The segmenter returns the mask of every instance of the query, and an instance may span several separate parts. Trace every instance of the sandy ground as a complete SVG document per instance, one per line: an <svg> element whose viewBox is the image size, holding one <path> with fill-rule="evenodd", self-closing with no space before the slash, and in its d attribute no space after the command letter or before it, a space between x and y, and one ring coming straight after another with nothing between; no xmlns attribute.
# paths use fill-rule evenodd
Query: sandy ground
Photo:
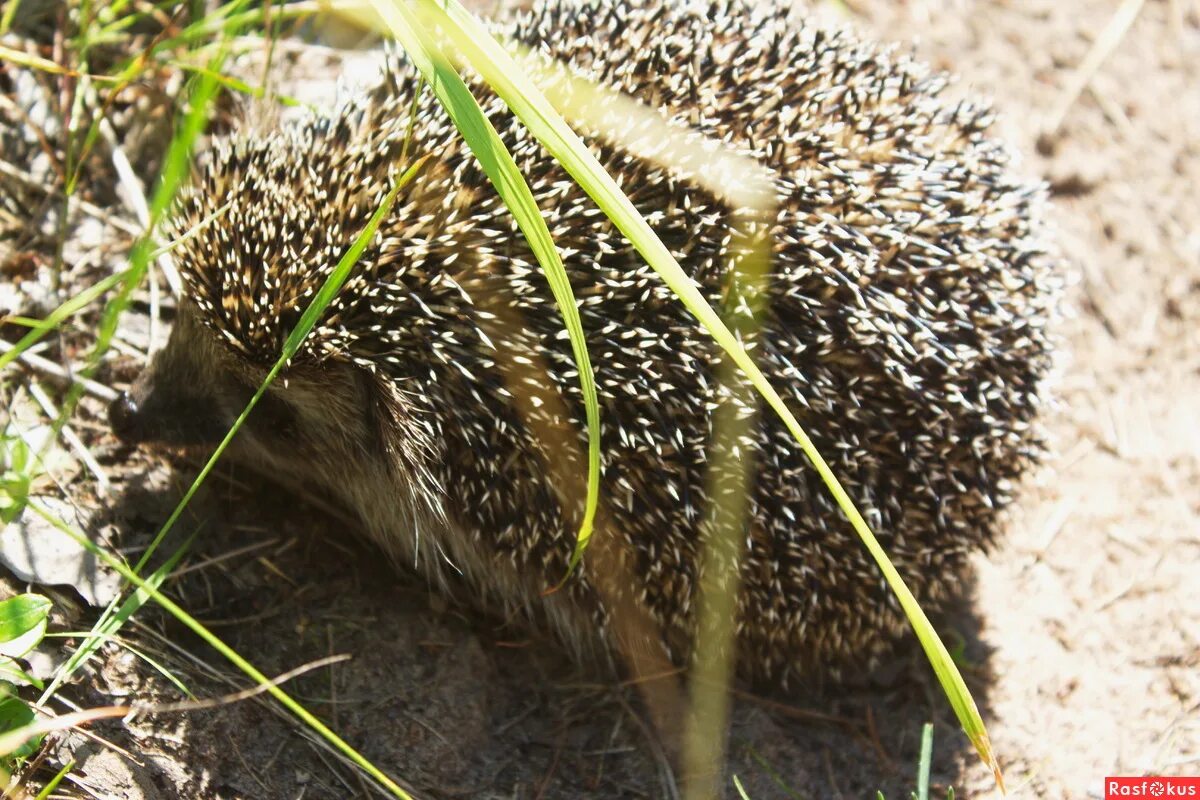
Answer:
<svg viewBox="0 0 1200 800"><path fill-rule="evenodd" d="M1056 405L1046 414L1055 456L1029 481L1001 547L978 561L973 596L957 615L937 621L950 639L964 641L968 681L980 700L1014 797L1097 797L1105 774L1200 774L1200 526L1200 226L1200 7L1192 0L1148 1L1076 97L1070 86L1120 4L1116 2L848 1L853 24L877 38L912 42L921 56L962 76L963 88L995 97L1003 133L1026 155L1025 169L1050 181L1062 247L1075 273ZM269 675L339 652L352 658L289 683L291 691L375 762L426 798L669 797L671 785L633 689L597 681L560 658L552 644L461 610L387 569L344 520L298 504L248 475L226 472L202 496L180 531L202 530L171 594ZM908 796L922 721L936 721L934 779L967 797L988 796L992 783L956 729L919 653L911 644L870 685L814 687L787 702L739 699L730 733L731 766L752 798ZM72 754L78 764L68 796L148 798L333 798L373 796L363 780L268 704L253 701L181 717L162 715L95 727L124 754L73 733L51 746L47 765ZM76 423L115 482L114 494L100 501L80 490L78 505L96 509L91 525L130 547L145 542L168 512L197 465L165 462L117 446L104 433L101 402L87 400ZM128 633L204 697L247 685L224 662L169 619L147 610ZM84 708L130 697L174 698L171 687L145 664L114 648L106 651L65 694ZM68 590L55 592L64 626L76 630L95 618ZM137 369L129 358L116 361L107 377L119 384Z"/></svg>
<svg viewBox="0 0 1200 800"><path fill-rule="evenodd" d="M918 40L918 51L996 97L1009 138L1035 157L1029 166L1051 182L1064 251L1080 274L1074 297L1076 316L1065 329L1068 354L1051 423L1056 457L1020 505L1004 548L979 564L977 607L994 677L988 693L995 743L1007 759L1010 782L1041 796L1085 796L1105 774L1200 773L1200 583L1197 579L1200 495L1200 327L1200 81L1196 4L1149 2L1079 97L1064 113L1072 75L1117 9L1117 3L919 3L869 5L869 29ZM974 769L965 785L980 787Z"/></svg>

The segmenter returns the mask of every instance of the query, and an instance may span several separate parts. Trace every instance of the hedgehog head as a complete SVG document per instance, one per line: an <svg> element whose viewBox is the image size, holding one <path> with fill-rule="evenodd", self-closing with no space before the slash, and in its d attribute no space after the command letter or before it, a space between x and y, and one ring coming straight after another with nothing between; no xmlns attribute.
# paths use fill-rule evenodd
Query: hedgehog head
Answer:
<svg viewBox="0 0 1200 800"><path fill-rule="evenodd" d="M168 227L186 289L170 339L132 386L109 409L114 430L124 441L182 445L215 445L232 426L283 351L285 340L392 186L403 134L390 127L363 126L353 111L262 134L254 134L219 143L180 197ZM378 358L384 346L371 338L366 320L378 310L381 272L393 277L403 273L394 229L379 232L362 255L341 292L249 416L234 443L233 456L286 478L299 471L333 474L351 464L383 460L398 449L416 458L424 431L403 429L413 417L393 383L377 377Z"/></svg>

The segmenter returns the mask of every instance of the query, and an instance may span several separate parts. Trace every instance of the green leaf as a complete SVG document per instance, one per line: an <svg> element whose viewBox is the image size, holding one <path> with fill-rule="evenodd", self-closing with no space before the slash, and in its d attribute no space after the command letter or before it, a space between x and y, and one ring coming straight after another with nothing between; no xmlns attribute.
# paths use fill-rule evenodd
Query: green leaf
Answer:
<svg viewBox="0 0 1200 800"><path fill-rule="evenodd" d="M39 643L44 635L52 602L38 594L22 594L0 602L0 655L16 658L23 656Z"/></svg>
<svg viewBox="0 0 1200 800"><path fill-rule="evenodd" d="M6 681L14 684L23 685L30 685L40 689L43 684L39 679L25 672L13 659L6 656L0 656L0 681Z"/></svg>
<svg viewBox="0 0 1200 800"><path fill-rule="evenodd" d="M16 694L16 687L6 682L0 681L0 729L0 734L8 733L30 724L36 720L36 716L31 707ZM27 740L18 749L6 754L9 764L27 758L35 752L45 735L38 735Z"/></svg>
<svg viewBox="0 0 1200 800"><path fill-rule="evenodd" d="M6 524L12 522L20 516L27 501L34 476L30 468L31 454L29 446L25 439L16 435L0 437L0 522Z"/></svg>

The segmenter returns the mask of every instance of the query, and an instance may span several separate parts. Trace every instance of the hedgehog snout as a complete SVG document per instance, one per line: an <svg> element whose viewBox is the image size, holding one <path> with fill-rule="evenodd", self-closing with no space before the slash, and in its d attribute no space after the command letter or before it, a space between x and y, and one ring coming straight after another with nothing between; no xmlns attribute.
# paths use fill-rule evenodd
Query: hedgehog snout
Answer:
<svg viewBox="0 0 1200 800"><path fill-rule="evenodd" d="M157 443L171 445L202 445L218 443L228 426L222 424L223 418L215 398L210 397L207 385L193 376L179 374L160 354L143 372L128 390L122 393L108 407L108 418L113 433L126 444Z"/></svg>
<svg viewBox="0 0 1200 800"><path fill-rule="evenodd" d="M129 392L122 392L108 407L108 417L110 426L117 437L127 443L137 443L138 439L138 406Z"/></svg>
<svg viewBox="0 0 1200 800"><path fill-rule="evenodd" d="M211 405L196 397L188 397L170 390L143 392L136 383L132 390L124 392L109 405L108 416L111 430L123 443L132 444L204 445L219 443L222 429Z"/></svg>

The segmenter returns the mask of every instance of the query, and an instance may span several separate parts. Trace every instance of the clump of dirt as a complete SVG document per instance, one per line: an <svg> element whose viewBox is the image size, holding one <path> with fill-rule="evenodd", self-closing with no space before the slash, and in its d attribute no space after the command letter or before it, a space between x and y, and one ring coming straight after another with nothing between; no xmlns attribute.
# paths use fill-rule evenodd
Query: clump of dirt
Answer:
<svg viewBox="0 0 1200 800"><path fill-rule="evenodd" d="M1196 580L1200 503L1200 229L1200 9L1186 0L1147 2L1076 98L1068 94L1072 78L1121 4L1031 1L946 3L847 0L850 23L883 40L915 40L919 55L962 76L963 87L995 97L1002 131L1026 157L1025 170L1049 181L1061 246L1079 275L1071 293L1073 314L1063 325L1065 361L1047 421L1055 455L1027 487L1004 540L992 554L978 558L972 594L957 616L935 621L951 643L961 640L963 661L1016 797L1094 796L1106 774L1194 774L1200 770L1200 589ZM649 728L635 689L564 661L554 643L460 607L386 566L336 512L303 504L247 474L224 472L204 491L174 540L200 532L168 592L269 676L339 653L351 656L294 677L286 688L379 766L424 797L665 797L674 790L667 759ZM888 669L832 686L810 685L784 699L738 696L730 732L731 767L752 798L906 796L913 783L922 722L936 722L934 783L969 797L989 795L994 786L956 726L917 646L908 644ZM257 698L194 713L149 715L92 729L121 751L74 733L53 743L46 763L76 758L75 791L130 798L337 798L374 796L366 780L272 703ZM146 544L197 468L118 447L103 433L103 403L89 398L76 416L116 490L104 500L80 492L75 503L100 510L124 549ZM200 697L216 697L247 687L247 681L173 619L147 608L126 633ZM116 699L175 700L179 691L153 668L110 645L64 693L81 707L108 704ZM89 614L76 610L71 628L89 624Z"/></svg>

